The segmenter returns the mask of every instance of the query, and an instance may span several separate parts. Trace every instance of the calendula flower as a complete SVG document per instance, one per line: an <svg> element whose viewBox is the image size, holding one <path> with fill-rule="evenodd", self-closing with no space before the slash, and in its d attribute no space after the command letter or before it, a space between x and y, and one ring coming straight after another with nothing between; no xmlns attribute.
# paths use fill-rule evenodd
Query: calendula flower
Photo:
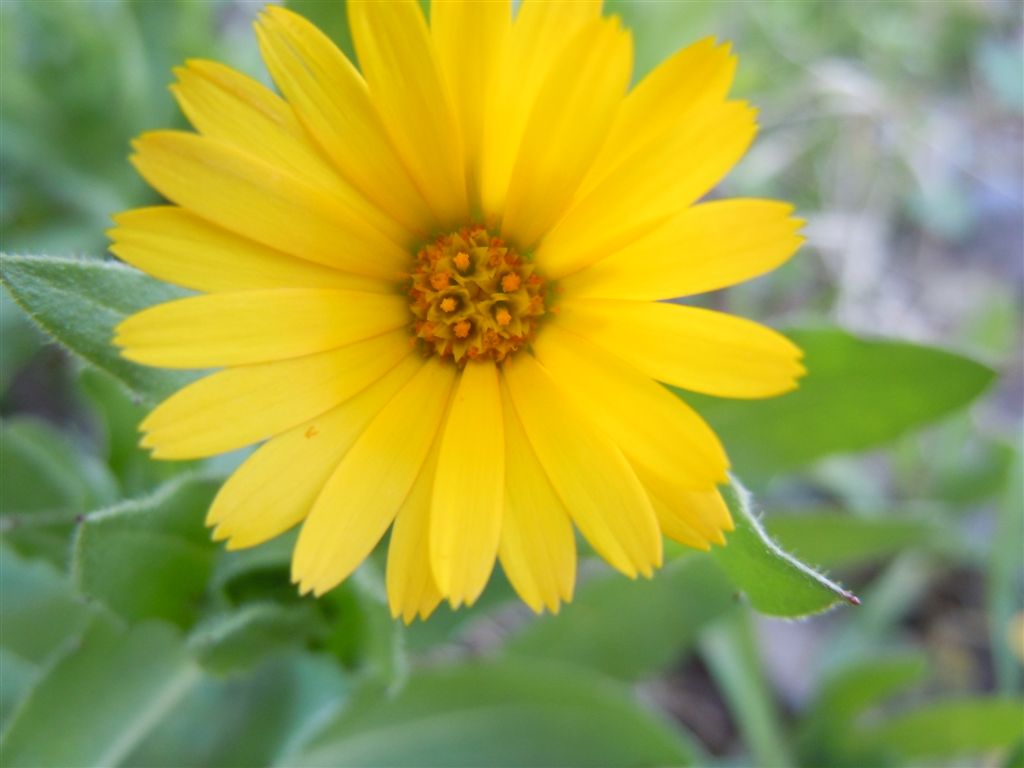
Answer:
<svg viewBox="0 0 1024 768"><path fill-rule="evenodd" d="M159 278L203 293L144 310L121 323L115 340L127 358L153 367L218 369L161 403L141 425L154 458L187 460L262 443L226 482L207 518L229 548L254 546L301 524L292 574L303 593L324 594L352 573L390 530L386 582L393 614L425 617L445 598L455 607L478 599L497 561L529 607L554 611L572 596L576 566L575 528L604 560L627 576L650 575L662 562L662 535L701 549L722 541L732 521L715 487L726 481L727 457L711 428L664 384L724 397L757 398L786 392L802 372L799 350L773 330L714 311L662 301L728 286L770 270L789 258L800 242L789 205L750 199L697 203L742 156L755 134L754 110L727 97L736 61L726 48L706 39L673 56L631 90L631 34L593 2L523 2L514 17L510 2L434 2L428 23L416 2L351 2L349 11L358 69L315 27L296 14L270 6L255 25L262 53L280 95L221 64L195 60L178 70L173 92L197 133L157 131L137 139L133 161L142 176L172 204L118 215L112 251L125 261Z"/></svg>

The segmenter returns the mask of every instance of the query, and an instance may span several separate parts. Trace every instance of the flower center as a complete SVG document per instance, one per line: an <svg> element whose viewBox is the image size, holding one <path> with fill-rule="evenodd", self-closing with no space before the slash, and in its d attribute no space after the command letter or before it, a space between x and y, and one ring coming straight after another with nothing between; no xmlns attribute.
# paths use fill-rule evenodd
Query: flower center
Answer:
<svg viewBox="0 0 1024 768"><path fill-rule="evenodd" d="M490 234L484 226L474 225L440 237L421 248L416 257L409 294L414 334L427 351L452 360L461 367L469 360L492 360L498 363L532 339L540 318L544 313L544 282L534 271L534 267L503 240Z"/></svg>

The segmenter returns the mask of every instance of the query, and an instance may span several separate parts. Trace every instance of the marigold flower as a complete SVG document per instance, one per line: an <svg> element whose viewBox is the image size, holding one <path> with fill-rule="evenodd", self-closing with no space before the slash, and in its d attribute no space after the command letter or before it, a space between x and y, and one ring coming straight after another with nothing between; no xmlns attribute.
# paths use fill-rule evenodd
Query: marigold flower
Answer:
<svg viewBox="0 0 1024 768"><path fill-rule="evenodd" d="M523 2L513 20L510 2L434 2L429 26L416 2L349 2L359 70L315 27L295 13L269 6L255 25L262 53L280 95L219 63L192 60L178 70L173 93L198 133L157 130L136 140L133 162L144 178L173 204L119 214L111 250L123 260L161 279L203 292L142 311L120 324L115 341L128 359L151 366L219 369L169 397L143 421L144 443L161 460L203 457L263 442L223 486L208 515L215 537L233 548L254 546L302 524L292 564L300 591L321 595L351 574L390 530L386 579L391 610L407 620L428 615L443 598L455 607L478 599L498 558L514 588L532 609L557 611L572 596L576 563L574 526L604 559L627 576L650 575L662 562L662 535L699 549L721 542L733 523L715 487L726 481L727 456L710 427L661 383L719 396L756 399L789 391L802 372L799 350L781 335L744 319L663 300L725 287L771 270L796 251L799 224L786 204L749 199L697 203L741 157L755 135L754 110L727 97L736 61L727 48L705 39L669 59L631 90L631 34L593 2Z"/></svg>

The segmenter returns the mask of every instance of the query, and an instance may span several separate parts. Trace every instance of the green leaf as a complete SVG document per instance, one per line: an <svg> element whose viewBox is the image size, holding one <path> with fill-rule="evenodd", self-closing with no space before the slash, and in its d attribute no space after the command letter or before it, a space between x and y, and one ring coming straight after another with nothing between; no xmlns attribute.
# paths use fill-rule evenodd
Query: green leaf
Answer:
<svg viewBox="0 0 1024 768"><path fill-rule="evenodd" d="M0 541L0 671L0 722L5 724L45 668L72 646L97 613L98 606L88 604L74 592L68 579L45 560L25 558L10 547L8 541Z"/></svg>
<svg viewBox="0 0 1024 768"><path fill-rule="evenodd" d="M43 665L68 642L85 628L94 610L81 598L75 594L68 580L45 561L26 559L10 549L6 544L0 542L0 602L3 618L3 630L0 642L5 649L34 664Z"/></svg>
<svg viewBox="0 0 1024 768"><path fill-rule="evenodd" d="M1024 739L1022 739L1014 747L1001 764L1002 768L1024 768Z"/></svg>
<svg viewBox="0 0 1024 768"><path fill-rule="evenodd" d="M732 401L688 394L683 396L703 414L721 437L740 476L760 482L830 454L862 450L886 443L906 431L929 423L970 403L995 379L994 371L978 362L945 350L898 341L863 339L836 329L790 329L785 333L804 350L807 373L797 390L775 399L751 401Z"/></svg>
<svg viewBox="0 0 1024 768"><path fill-rule="evenodd" d="M294 598L297 593L290 580L290 565L298 531L292 530L255 547L236 550L219 549L209 584L210 589L219 593L228 604L238 604L246 602L279 601Z"/></svg>
<svg viewBox="0 0 1024 768"><path fill-rule="evenodd" d="M24 364L32 358L43 344L43 337L13 301L4 287L0 285L0 395L4 394L11 382Z"/></svg>
<svg viewBox="0 0 1024 768"><path fill-rule="evenodd" d="M151 459L148 451L139 446L139 425L149 410L137 401L121 384L105 372L91 367L83 367L79 373L78 383L95 416L96 432L108 465L120 482L123 495L129 497L144 494L176 475L197 467L198 461L159 461Z"/></svg>
<svg viewBox="0 0 1024 768"><path fill-rule="evenodd" d="M1006 697L983 698L979 697L930 703L911 710L885 717L883 722L872 728L865 728L861 735L862 739L903 759L940 758L947 759L994 750L1007 750L1024 737L1024 700Z"/></svg>
<svg viewBox="0 0 1024 768"><path fill-rule="evenodd" d="M209 538L202 521L217 489L217 482L195 476L182 476L148 497L124 502L116 506L87 515L79 529L74 543L72 571L75 582L83 592L96 597L127 619L162 618L184 625L192 620L212 569L216 548Z"/></svg>
<svg viewBox="0 0 1024 768"><path fill-rule="evenodd" d="M784 740L781 718L764 675L755 639L749 611L737 608L708 629L701 638L701 651L706 664L729 705L730 711L737 721L756 765L780 768L794 764Z"/></svg>
<svg viewBox="0 0 1024 768"><path fill-rule="evenodd" d="M626 680L639 680L653 676L677 662L696 641L698 634L708 623L734 606L733 589L721 572L705 555L690 555L670 561L651 579L628 580L621 575L605 570L580 583L573 601L562 608L559 616L542 616L530 622L507 642L506 649L509 653L575 664Z"/></svg>
<svg viewBox="0 0 1024 768"><path fill-rule="evenodd" d="M419 767L556 766L679 766L692 763L692 756L679 733L634 701L627 688L562 666L507 661L500 663L475 663L426 669L413 674L404 689L392 696L377 688L363 692L298 754L286 761L289 766Z"/></svg>
<svg viewBox="0 0 1024 768"><path fill-rule="evenodd" d="M253 603L245 605L234 611L205 620L195 627L189 638L190 649L206 668L218 673L225 673L254 666L255 662L273 652L289 646L299 646L316 639L322 640L328 631L325 622L313 603L309 601L294 605L282 605L275 603Z"/></svg>
<svg viewBox="0 0 1024 768"><path fill-rule="evenodd" d="M831 512L805 514L769 514L762 520L767 531L786 550L803 560L822 567L839 568L865 564L893 556L904 550L938 539L943 530L930 519L891 516L869 518Z"/></svg>
<svg viewBox="0 0 1024 768"><path fill-rule="evenodd" d="M0 723L6 723L46 667L72 646L98 611L75 594L67 578L44 560L25 558L11 548L7 541L0 541L0 642Z"/></svg>
<svg viewBox="0 0 1024 768"><path fill-rule="evenodd" d="M4 647L0 646L0 709L0 726L5 724L36 680L40 673L40 668Z"/></svg>
<svg viewBox="0 0 1024 768"><path fill-rule="evenodd" d="M927 659L919 653L905 653L886 657L873 656L847 665L825 680L816 696L812 711L826 714L829 719L846 726L856 717L872 707L904 691L923 680L928 670Z"/></svg>
<svg viewBox="0 0 1024 768"><path fill-rule="evenodd" d="M344 584L321 598L320 604L327 614L330 626L325 645L348 669L357 670L367 677L385 685L392 686L403 680L408 671L404 640L405 626L391 617L387 602L383 571L376 559L370 558Z"/></svg>
<svg viewBox="0 0 1024 768"><path fill-rule="evenodd" d="M287 755L305 736L310 725L319 722L343 703L348 692L347 682L336 665L323 656L291 654L271 659L245 674L222 678L205 677L123 762L127 766L187 766L191 768L268 765L280 760L288 765Z"/></svg>
<svg viewBox="0 0 1024 768"><path fill-rule="evenodd" d="M1024 469L1019 451L1003 495L998 504L998 515L988 563L986 586L987 618L997 682L1002 693L1017 692L1024 674L1018 657L1011 646L1015 623L1020 612L1020 567L1021 563L1020 544L1024 537Z"/></svg>
<svg viewBox="0 0 1024 768"><path fill-rule="evenodd" d="M859 605L859 600L851 593L782 550L766 533L753 514L751 495L735 481L722 492L737 528L727 535L727 546L712 549L712 556L725 571L738 589L744 592L755 609L766 614L791 617L806 615L827 609L841 599Z"/></svg>
<svg viewBox="0 0 1024 768"><path fill-rule="evenodd" d="M4 482L0 484L0 510L4 516L28 513L50 513L68 515L111 503L118 495L117 485L104 465L77 447L60 432L45 422L29 417L16 417L0 421L3 442Z"/></svg>
<svg viewBox="0 0 1024 768"><path fill-rule="evenodd" d="M177 633L165 625L150 623L126 632L106 624L96 624L87 632L80 646L55 664L19 708L0 742L6 768L70 768L76 766L118 766L160 719L173 710L199 678L198 668L189 661Z"/></svg>
<svg viewBox="0 0 1024 768"><path fill-rule="evenodd" d="M804 765L885 765L884 758L873 745L864 743L854 725L857 718L869 709L923 681L928 669L926 659L921 653L907 653L884 656L872 655L845 665L830 675L822 684L800 725L796 741Z"/></svg>
<svg viewBox="0 0 1024 768"><path fill-rule="evenodd" d="M134 269L113 261L1 254L3 282L17 302L36 323L62 344L90 363L112 375L143 401L152 404L189 382L195 376L186 372L158 370L137 365L121 357L111 342L115 326L127 316L149 306L186 295L185 291L155 280Z"/></svg>
<svg viewBox="0 0 1024 768"><path fill-rule="evenodd" d="M117 484L105 465L83 451L63 434L45 422L24 416L0 421L0 435L3 447L3 478L0 484L0 528L6 541L21 553L34 557L43 557L62 567L66 564L72 527L77 517L88 510L114 502L118 495Z"/></svg>

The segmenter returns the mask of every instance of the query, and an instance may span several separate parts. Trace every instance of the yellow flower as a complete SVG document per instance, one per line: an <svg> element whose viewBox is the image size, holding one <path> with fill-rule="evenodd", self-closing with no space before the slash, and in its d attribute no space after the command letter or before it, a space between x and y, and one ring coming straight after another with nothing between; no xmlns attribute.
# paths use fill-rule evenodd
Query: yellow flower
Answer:
<svg viewBox="0 0 1024 768"><path fill-rule="evenodd" d="M661 301L729 286L775 268L797 250L799 224L786 204L748 199L697 203L741 157L755 135L754 111L727 96L736 61L726 48L706 39L676 54L631 90L631 35L593 2L523 2L513 21L510 2L434 2L429 25L415 2L349 2L359 69L303 17L269 6L256 25L261 51L281 96L227 67L209 61L188 61L172 90L197 132L156 131L137 139L133 161L142 176L173 204L118 215L112 251L125 261L161 279L204 293L147 309L122 322L116 340L126 358L149 366L220 369L169 397L143 422L144 444L161 460L203 457L263 442L222 487L207 520L229 548L254 546L301 524L292 574L303 593L324 594L352 573L390 529L386 580L393 615L425 617L445 598L455 607L478 599L498 558L513 587L533 610L555 610L572 596L576 566L574 526L604 560L629 577L648 575L662 562L662 535L698 548L721 542L732 521L715 487L726 481L727 457L714 434L695 412L658 382L723 397L758 398L789 391L802 372L799 349L770 329L717 312Z"/></svg>

